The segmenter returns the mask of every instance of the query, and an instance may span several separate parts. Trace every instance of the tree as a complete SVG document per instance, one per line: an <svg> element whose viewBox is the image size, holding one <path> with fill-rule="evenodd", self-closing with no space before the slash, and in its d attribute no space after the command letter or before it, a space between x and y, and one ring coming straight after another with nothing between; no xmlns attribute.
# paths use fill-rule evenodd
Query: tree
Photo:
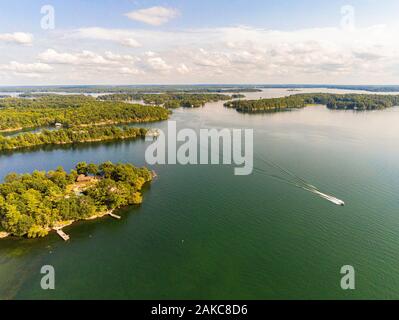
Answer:
<svg viewBox="0 0 399 320"><path fill-rule="evenodd" d="M141 193L137 192L135 192L134 194L133 192L132 199L132 203L135 204L141 204L143 200Z"/></svg>
<svg viewBox="0 0 399 320"><path fill-rule="evenodd" d="M88 173L88 166L86 162L79 162L76 166L76 170L78 174L80 174L87 175Z"/></svg>
<svg viewBox="0 0 399 320"><path fill-rule="evenodd" d="M115 167L113 163L109 161L104 163L99 166L100 172L103 176L105 178L111 178L112 175L115 169Z"/></svg>
<svg viewBox="0 0 399 320"><path fill-rule="evenodd" d="M99 171L99 169L98 165L91 163L90 163L87 168L87 172L92 175L98 175Z"/></svg>
<svg viewBox="0 0 399 320"><path fill-rule="evenodd" d="M34 225L29 229L27 234L28 238L32 238L45 237L47 234L48 236L48 230L41 226L35 225Z"/></svg>

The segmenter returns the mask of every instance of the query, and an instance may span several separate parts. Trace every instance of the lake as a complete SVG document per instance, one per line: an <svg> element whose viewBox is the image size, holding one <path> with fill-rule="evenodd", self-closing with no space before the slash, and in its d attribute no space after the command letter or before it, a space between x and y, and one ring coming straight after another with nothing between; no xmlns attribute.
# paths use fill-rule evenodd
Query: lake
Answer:
<svg viewBox="0 0 399 320"><path fill-rule="evenodd" d="M0 240L0 299L320 299L399 299L399 150L399 108L368 112L328 110L325 106L311 106L297 111L267 114L244 114L223 107L223 102L207 104L203 109L175 109L170 119L177 121L178 128L191 128L197 131L201 128L254 128L255 166L272 174L276 172L261 160L269 159L310 182L324 192L335 195L346 202L346 207L336 206L308 192L255 172L249 176L233 176L233 166L201 165L196 166L166 165L153 166L159 177L145 190L143 206L120 209L121 221L108 218L79 223L64 229L72 238L66 243L53 233L44 239ZM112 161L145 165L144 152L149 143L139 140L37 149L0 156L0 178L10 171L25 172L54 169L60 165L69 170L79 161L93 162ZM340 286L342 265L352 265L356 272L356 291L343 291ZM53 265L56 273L56 290L44 291L40 287L42 265ZM245 93L248 98L275 97L298 93L280 89L269 89L259 93ZM341 90L305 89L300 92L348 92ZM167 122L146 125L166 129Z"/></svg>

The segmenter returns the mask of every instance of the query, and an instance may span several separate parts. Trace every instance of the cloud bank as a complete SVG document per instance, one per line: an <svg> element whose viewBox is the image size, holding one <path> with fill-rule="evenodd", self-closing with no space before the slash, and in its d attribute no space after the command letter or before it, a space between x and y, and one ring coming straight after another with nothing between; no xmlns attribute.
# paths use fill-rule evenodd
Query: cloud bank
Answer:
<svg viewBox="0 0 399 320"><path fill-rule="evenodd" d="M0 34L0 42L4 42L22 45L31 45L33 42L33 35L29 33L19 32L15 32L13 33L6 33Z"/></svg>
<svg viewBox="0 0 399 320"><path fill-rule="evenodd" d="M371 27L348 30L340 28L317 28L288 31L263 29L246 26L215 28L182 29L172 32L163 30L143 29L117 29L93 27L62 31L62 43L50 40L35 54L27 54L24 62L12 62L17 70L15 63L20 63L27 66L42 64L51 67L45 71L51 74L57 83L83 83L122 84L157 83L327 83L359 84L366 83L392 83L397 81L399 73L399 40L397 36L398 28L380 25ZM2 71L12 67L6 60L2 65ZM45 72L31 71L37 76ZM20 77L25 73L18 71Z"/></svg>

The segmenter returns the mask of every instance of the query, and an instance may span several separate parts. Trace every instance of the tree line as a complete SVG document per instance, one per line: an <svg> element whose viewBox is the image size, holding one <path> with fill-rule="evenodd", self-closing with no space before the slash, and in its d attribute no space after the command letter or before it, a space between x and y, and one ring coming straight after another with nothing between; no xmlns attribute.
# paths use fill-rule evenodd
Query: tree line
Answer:
<svg viewBox="0 0 399 320"><path fill-rule="evenodd" d="M123 127L111 126L93 126L89 127L76 127L53 130L43 130L38 133L23 133L13 137L5 137L0 134L0 152L2 151L13 150L38 146L82 143L98 141L132 139L141 137L145 137L148 130L144 128Z"/></svg>
<svg viewBox="0 0 399 320"><path fill-rule="evenodd" d="M0 87L0 92L17 92L26 94L31 96L44 93L58 93L62 94L67 93L73 93L71 94L82 93L86 94L89 93L137 93L214 93L246 92L257 92L262 91L258 88L250 85L153 85L131 86L90 86L48 86Z"/></svg>
<svg viewBox="0 0 399 320"><path fill-rule="evenodd" d="M232 97L224 94L213 94L175 93L162 93L158 94L140 93L125 93L123 94L115 94L101 95L96 99L103 101L123 101L142 100L146 104L156 105L160 105L166 108L170 109L182 107L191 108L197 108L205 105L206 103L211 102L223 101L232 99Z"/></svg>
<svg viewBox="0 0 399 320"><path fill-rule="evenodd" d="M231 101L224 103L225 107L233 108L240 112L250 113L265 112L272 112L288 110L296 108L302 108L311 104L321 104L326 105L329 109L352 110L356 110L360 111L365 110L375 110L388 108L399 105L399 95L387 95L365 94L336 94L320 93L310 94L298 94L280 98L263 99L255 100L243 100Z"/></svg>

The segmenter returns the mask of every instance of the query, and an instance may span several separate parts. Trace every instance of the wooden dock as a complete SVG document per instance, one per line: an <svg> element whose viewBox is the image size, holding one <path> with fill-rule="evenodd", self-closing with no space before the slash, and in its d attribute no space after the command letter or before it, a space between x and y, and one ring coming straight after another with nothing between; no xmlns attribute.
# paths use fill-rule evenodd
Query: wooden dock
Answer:
<svg viewBox="0 0 399 320"><path fill-rule="evenodd" d="M121 219L121 217L111 212L110 211L109 215L114 218L117 219Z"/></svg>
<svg viewBox="0 0 399 320"><path fill-rule="evenodd" d="M63 231L62 229L57 229L56 231L59 236L65 241L68 241L70 238L71 237L64 232Z"/></svg>

